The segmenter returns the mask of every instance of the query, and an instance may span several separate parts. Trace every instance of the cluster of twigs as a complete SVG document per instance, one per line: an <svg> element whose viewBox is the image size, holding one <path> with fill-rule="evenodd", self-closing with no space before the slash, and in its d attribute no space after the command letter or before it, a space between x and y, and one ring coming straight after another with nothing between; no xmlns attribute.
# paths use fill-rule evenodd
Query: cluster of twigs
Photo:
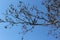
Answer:
<svg viewBox="0 0 60 40"><path fill-rule="evenodd" d="M6 28L10 25L12 26L20 24L22 25L23 33L25 33L26 35L27 32L33 30L31 29L35 29L33 28L37 26L40 25L38 26L43 26L54 25L54 27L52 26L53 30L50 30L48 34L55 33L53 34L57 34L55 35L57 39L58 38L60 37L58 36L57 35L60 35L60 30L59 32L58 30L60 29L60 0L44 0L46 1L42 2L43 6L44 4L47 10L47 12L45 13L41 11L36 7L34 6L30 7L30 8L26 6L23 2L19 1L19 4L16 8L15 6L11 4L9 7L9 10L8 8L5 14L4 14L5 16L5 20L1 20L0 18L0 22L8 22L9 24L9 25L4 27ZM58 34L54 32L56 32L58 31L58 33Z"/></svg>

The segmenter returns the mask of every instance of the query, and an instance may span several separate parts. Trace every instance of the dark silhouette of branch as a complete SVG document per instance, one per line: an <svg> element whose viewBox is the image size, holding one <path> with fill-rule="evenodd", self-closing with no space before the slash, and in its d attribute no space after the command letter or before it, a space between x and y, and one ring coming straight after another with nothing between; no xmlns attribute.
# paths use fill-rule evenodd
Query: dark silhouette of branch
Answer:
<svg viewBox="0 0 60 40"><path fill-rule="evenodd" d="M0 22L8 22L10 26L11 25L13 26L16 25L21 24L22 26L23 32L20 32L26 34L27 32L32 30L33 29L35 28L33 27L40 26L45 26L54 25L54 27L52 26L53 29L48 32L48 34L50 34L54 33L56 34L56 39L57 38L60 38L58 35L60 35L60 32L58 32L58 34L55 33L60 27L60 0L44 0L46 1L42 2L43 6L44 4L47 10L47 12L46 13L38 9L37 7L33 6L30 8L25 5L22 1L19 1L19 6L18 4L17 9L12 3L9 7L9 10L8 8L5 14L4 13L5 17L5 20L1 20L0 18ZM27 25L28 26L31 28L28 29ZM7 29L7 26L4 27ZM23 38L21 39L23 40ZM34 11L35 11L35 12L34 13ZM29 25L30 25L31 26L29 26ZM55 28L57 29L54 29ZM55 36L54 34L53 35Z"/></svg>

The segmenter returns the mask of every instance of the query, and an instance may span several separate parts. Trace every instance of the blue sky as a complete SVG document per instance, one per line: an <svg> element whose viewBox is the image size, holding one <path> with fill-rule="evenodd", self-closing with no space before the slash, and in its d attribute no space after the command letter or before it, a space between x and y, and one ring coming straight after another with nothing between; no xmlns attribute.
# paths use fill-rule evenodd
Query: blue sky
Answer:
<svg viewBox="0 0 60 40"><path fill-rule="evenodd" d="M47 33L49 28L40 26L41 27L37 27L32 31L34 32L29 32L24 36L25 38L25 40L56 40L54 37L50 36L49 37ZM0 24L0 40L21 40L20 37L21 39L21 35L18 34L17 27L10 29L4 29L4 27L1 27L5 24ZM0 0L0 13L1 17L0 18L3 18L2 13L5 12L5 11L8 7L10 4L14 4L14 5L20 0ZM37 6L39 9L45 12L47 11L45 7L40 4L42 0L21 0L27 4L28 3L32 6L33 5Z"/></svg>

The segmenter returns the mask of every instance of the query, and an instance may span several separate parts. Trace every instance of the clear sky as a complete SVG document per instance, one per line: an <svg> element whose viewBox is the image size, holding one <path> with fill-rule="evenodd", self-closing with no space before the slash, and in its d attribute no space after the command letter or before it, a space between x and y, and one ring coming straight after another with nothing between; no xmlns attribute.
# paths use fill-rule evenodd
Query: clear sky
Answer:
<svg viewBox="0 0 60 40"><path fill-rule="evenodd" d="M28 33L24 36L25 38L25 40L56 40L54 37L50 36L48 36L47 31L48 33L48 28L40 26L41 27L37 27L32 31L34 32L30 32ZM3 29L5 28L1 26L5 25L0 23L0 40L21 40L20 37L21 39L21 35L18 34L17 27L10 29ZM5 11L8 7L10 4L14 4L15 5L19 0L0 0L0 13L1 17L0 18L3 18L2 13L5 12ZM39 9L45 12L46 12L46 11L45 7L40 4L42 0L20 0L22 1L26 3L27 4L28 2L31 6L32 5L38 6Z"/></svg>

